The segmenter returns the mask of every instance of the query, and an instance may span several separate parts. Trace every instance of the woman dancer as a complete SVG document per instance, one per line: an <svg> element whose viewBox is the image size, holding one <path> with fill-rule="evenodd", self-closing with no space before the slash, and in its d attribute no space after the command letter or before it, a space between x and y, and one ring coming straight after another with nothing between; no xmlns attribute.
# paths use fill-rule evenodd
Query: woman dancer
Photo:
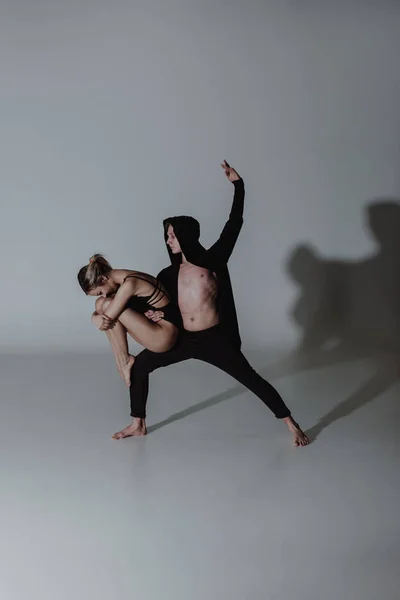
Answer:
<svg viewBox="0 0 400 600"><path fill-rule="evenodd" d="M171 302L165 289L157 279L146 273L121 269L113 269L107 260L101 254L94 254L87 265L81 268L78 274L78 282L87 296L97 296L92 321L99 330L105 332L111 344L119 373L129 388L131 372L135 357L129 353L127 334L144 347L153 352L160 353L165 352L172 348L176 342L181 321L179 309ZM148 310L159 312L161 320L156 323L144 316Z"/></svg>

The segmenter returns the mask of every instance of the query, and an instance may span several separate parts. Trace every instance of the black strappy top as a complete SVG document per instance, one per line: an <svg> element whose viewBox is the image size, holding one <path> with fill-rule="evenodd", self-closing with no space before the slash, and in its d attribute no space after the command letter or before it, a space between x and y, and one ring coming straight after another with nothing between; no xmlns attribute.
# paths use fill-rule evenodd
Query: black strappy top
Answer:
<svg viewBox="0 0 400 600"><path fill-rule="evenodd" d="M141 280L154 286L153 292L148 296L142 296L134 295L128 300L127 307L141 314L143 314L150 310L159 310L164 312L164 320L168 321L181 328L181 317L179 309L173 302L171 302L168 294L160 282L155 278L147 278L143 276L145 274L130 274L125 277L124 282L129 278L133 278ZM169 300L166 306L159 308L155 307L155 304L165 298Z"/></svg>

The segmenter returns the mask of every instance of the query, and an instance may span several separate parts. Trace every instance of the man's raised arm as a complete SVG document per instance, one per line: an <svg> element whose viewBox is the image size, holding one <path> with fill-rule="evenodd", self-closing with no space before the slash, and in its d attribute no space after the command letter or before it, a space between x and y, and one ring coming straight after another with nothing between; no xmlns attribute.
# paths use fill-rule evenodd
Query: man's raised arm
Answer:
<svg viewBox="0 0 400 600"><path fill-rule="evenodd" d="M244 183L239 174L225 161L221 166L223 168L228 179L234 186L234 197L232 206L228 221L227 221L219 238L213 246L208 250L222 262L227 263L231 255L243 224L244 196L245 196Z"/></svg>

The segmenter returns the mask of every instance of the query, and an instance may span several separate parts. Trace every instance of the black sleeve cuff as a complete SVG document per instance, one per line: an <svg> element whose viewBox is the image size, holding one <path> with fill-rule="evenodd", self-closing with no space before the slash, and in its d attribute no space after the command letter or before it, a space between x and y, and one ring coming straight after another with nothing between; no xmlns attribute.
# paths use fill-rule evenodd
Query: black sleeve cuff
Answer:
<svg viewBox="0 0 400 600"><path fill-rule="evenodd" d="M239 188L244 187L244 182L242 178L238 179L240 180L235 180L233 183L233 185L236 187L234 188L239 187Z"/></svg>

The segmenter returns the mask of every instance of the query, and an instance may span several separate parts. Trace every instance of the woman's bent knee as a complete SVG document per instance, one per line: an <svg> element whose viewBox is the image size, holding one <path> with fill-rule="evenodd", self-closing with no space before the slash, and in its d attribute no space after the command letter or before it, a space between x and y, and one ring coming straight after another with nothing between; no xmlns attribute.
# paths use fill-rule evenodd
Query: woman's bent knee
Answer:
<svg viewBox="0 0 400 600"><path fill-rule="evenodd" d="M95 310L98 315L102 314L104 301L105 301L105 298L101 297L100 297L96 299L95 304Z"/></svg>
<svg viewBox="0 0 400 600"><path fill-rule="evenodd" d="M96 299L95 306L96 313L101 314L99 315L103 314L111 302L111 299L107 298L100 297Z"/></svg>
<svg viewBox="0 0 400 600"><path fill-rule="evenodd" d="M96 312L94 312L91 319L92 323L94 324L97 329L99 329L103 322L102 316Z"/></svg>

